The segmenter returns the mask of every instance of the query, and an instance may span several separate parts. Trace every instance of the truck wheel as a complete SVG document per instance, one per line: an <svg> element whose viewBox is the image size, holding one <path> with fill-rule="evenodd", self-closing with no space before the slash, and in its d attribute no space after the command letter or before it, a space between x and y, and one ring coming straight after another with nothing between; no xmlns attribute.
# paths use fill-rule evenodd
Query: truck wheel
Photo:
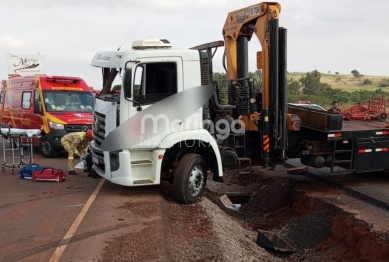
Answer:
<svg viewBox="0 0 389 262"><path fill-rule="evenodd" d="M204 158L200 155L192 153L184 155L178 164L177 168L174 174L173 187L173 191L175 199L179 202L183 204L190 204L196 202L203 195L205 188L207 176L207 167Z"/></svg>
<svg viewBox="0 0 389 262"><path fill-rule="evenodd" d="M48 140L47 136L42 136L40 139L39 149L42 155L47 158L51 158L56 157L58 152L54 150Z"/></svg>

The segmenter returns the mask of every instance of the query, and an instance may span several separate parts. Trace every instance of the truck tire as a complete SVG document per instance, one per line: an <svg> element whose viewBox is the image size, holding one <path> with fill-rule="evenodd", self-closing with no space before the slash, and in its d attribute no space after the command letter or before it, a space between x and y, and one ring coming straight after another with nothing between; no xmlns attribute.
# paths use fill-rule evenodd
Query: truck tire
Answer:
<svg viewBox="0 0 389 262"><path fill-rule="evenodd" d="M196 202L200 198L201 198L204 192L207 178L207 167L204 159L201 155L190 153L183 156L179 162L176 170L174 174L173 185L173 194L175 198L179 203L184 204L191 204Z"/></svg>
<svg viewBox="0 0 389 262"><path fill-rule="evenodd" d="M52 158L57 156L58 152L52 148L51 144L50 144L48 139L47 136L43 136L40 138L39 149L42 155L46 158Z"/></svg>

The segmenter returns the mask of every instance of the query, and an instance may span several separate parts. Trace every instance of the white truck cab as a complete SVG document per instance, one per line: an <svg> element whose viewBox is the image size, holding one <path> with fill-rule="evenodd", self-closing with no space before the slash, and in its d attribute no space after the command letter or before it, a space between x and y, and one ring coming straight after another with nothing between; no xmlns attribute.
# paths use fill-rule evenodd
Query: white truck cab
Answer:
<svg viewBox="0 0 389 262"><path fill-rule="evenodd" d="M204 128L203 122L207 117L206 105L202 106L188 118L183 121L172 124L172 128L154 138L141 138L142 142L130 148L125 146L114 151L103 151L100 147L108 135L130 118L142 113L147 108L166 98L195 87L208 85L212 87L210 81L211 70L209 68L207 53L192 49L172 49L170 42L164 39L133 41L133 50L121 51L111 51L97 52L90 65L103 69L103 88L101 93L96 99L94 111L93 134L94 139L91 143L91 149L95 169L98 174L111 182L125 186L143 186L160 184L161 179L165 179L173 184L174 195L179 203L189 204L194 202L203 195L208 171L212 171L214 180L220 179L223 173L220 149L213 134ZM148 116L150 121L165 121L163 108L159 115ZM171 105L165 110L179 110L186 102L181 100L177 105ZM115 77L121 77L121 88L117 86L114 91L112 86ZM128 137L140 134L135 134L128 130ZM126 140L122 136L116 139Z"/></svg>

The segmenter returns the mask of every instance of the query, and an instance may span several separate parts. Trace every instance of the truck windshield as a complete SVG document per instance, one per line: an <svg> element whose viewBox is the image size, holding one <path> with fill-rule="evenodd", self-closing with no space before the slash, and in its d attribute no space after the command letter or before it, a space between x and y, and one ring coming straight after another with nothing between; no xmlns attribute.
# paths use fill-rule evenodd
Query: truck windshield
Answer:
<svg viewBox="0 0 389 262"><path fill-rule="evenodd" d="M93 95L89 92L82 92L60 91L43 91L43 95L46 109L49 112L63 111L68 112L93 112L94 106L94 100Z"/></svg>

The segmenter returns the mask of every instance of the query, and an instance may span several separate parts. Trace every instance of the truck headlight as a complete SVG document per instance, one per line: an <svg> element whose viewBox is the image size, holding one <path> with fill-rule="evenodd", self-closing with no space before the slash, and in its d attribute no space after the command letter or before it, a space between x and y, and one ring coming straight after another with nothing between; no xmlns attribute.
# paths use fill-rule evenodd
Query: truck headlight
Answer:
<svg viewBox="0 0 389 262"><path fill-rule="evenodd" d="M64 129L64 125L62 124L57 123L49 121L49 125L51 129Z"/></svg>

